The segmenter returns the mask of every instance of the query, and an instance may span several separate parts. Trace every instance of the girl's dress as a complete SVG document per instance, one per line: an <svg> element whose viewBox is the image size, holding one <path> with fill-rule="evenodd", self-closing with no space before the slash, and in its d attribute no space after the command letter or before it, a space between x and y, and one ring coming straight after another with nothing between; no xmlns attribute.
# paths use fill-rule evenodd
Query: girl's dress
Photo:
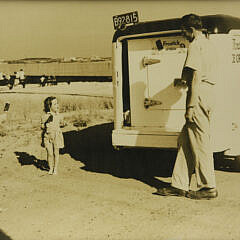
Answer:
<svg viewBox="0 0 240 240"><path fill-rule="evenodd" d="M41 120L42 136L42 146L45 147L47 146L45 145L53 144L55 148L56 147L59 148L63 148L64 146L64 141L62 132L60 128L60 125L62 121L62 119L59 113L55 113L49 112L43 115Z"/></svg>

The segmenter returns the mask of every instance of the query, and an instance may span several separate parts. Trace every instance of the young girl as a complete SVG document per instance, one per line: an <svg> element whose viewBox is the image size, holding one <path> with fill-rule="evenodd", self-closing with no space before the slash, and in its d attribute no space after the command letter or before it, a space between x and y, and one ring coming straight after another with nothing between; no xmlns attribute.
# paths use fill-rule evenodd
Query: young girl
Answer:
<svg viewBox="0 0 240 240"><path fill-rule="evenodd" d="M41 145L46 148L47 154L47 159L49 166L49 172L48 172L50 175L55 174L57 174L57 170L59 161L59 149L64 147L64 143L63 136L62 132L60 128L60 124L64 122L63 121L61 117L60 118L58 103L56 97L50 96L52 97L47 97L44 101L44 110L45 114L43 115L41 120L42 138L42 143Z"/></svg>

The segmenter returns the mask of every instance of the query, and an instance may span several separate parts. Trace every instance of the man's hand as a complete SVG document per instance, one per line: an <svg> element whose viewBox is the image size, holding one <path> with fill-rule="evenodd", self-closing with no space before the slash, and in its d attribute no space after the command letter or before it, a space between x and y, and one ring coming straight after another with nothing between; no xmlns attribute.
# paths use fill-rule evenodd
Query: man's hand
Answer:
<svg viewBox="0 0 240 240"><path fill-rule="evenodd" d="M187 122L193 123L194 121L194 107L190 106L192 107L189 107L186 109L185 118Z"/></svg>

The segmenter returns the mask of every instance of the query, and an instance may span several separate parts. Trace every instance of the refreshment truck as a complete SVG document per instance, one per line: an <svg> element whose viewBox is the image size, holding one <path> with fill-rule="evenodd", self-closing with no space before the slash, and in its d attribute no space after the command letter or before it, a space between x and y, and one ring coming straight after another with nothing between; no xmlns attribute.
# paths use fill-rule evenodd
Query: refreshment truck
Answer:
<svg viewBox="0 0 240 240"><path fill-rule="evenodd" d="M129 21L132 25L124 24L122 14L120 18L114 18L116 30L113 37L112 47L114 103L114 128L112 134L112 143L115 148L124 147L142 147L172 149L176 149L178 136L185 122L185 104L187 87L180 81L182 69L186 58L189 43L183 38L180 26L180 18L156 21L140 22ZM224 15L202 16L203 26L215 50L216 81L215 90L216 104L213 125L213 145L215 152L224 152L228 155L240 155L240 39L240 18Z"/></svg>

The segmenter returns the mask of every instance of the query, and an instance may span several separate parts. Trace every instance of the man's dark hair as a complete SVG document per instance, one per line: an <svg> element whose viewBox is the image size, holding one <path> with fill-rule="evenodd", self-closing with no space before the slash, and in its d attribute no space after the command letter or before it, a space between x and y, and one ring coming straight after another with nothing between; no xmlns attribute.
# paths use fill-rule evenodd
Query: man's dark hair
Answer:
<svg viewBox="0 0 240 240"><path fill-rule="evenodd" d="M195 27L193 28L197 29L202 29L202 22L201 17L195 14L190 14L183 16L181 19L181 26L185 28Z"/></svg>
<svg viewBox="0 0 240 240"><path fill-rule="evenodd" d="M49 96L51 97L47 97L44 101L44 110L46 113L51 111L50 110L50 109L52 105L52 101L57 98L53 96Z"/></svg>

